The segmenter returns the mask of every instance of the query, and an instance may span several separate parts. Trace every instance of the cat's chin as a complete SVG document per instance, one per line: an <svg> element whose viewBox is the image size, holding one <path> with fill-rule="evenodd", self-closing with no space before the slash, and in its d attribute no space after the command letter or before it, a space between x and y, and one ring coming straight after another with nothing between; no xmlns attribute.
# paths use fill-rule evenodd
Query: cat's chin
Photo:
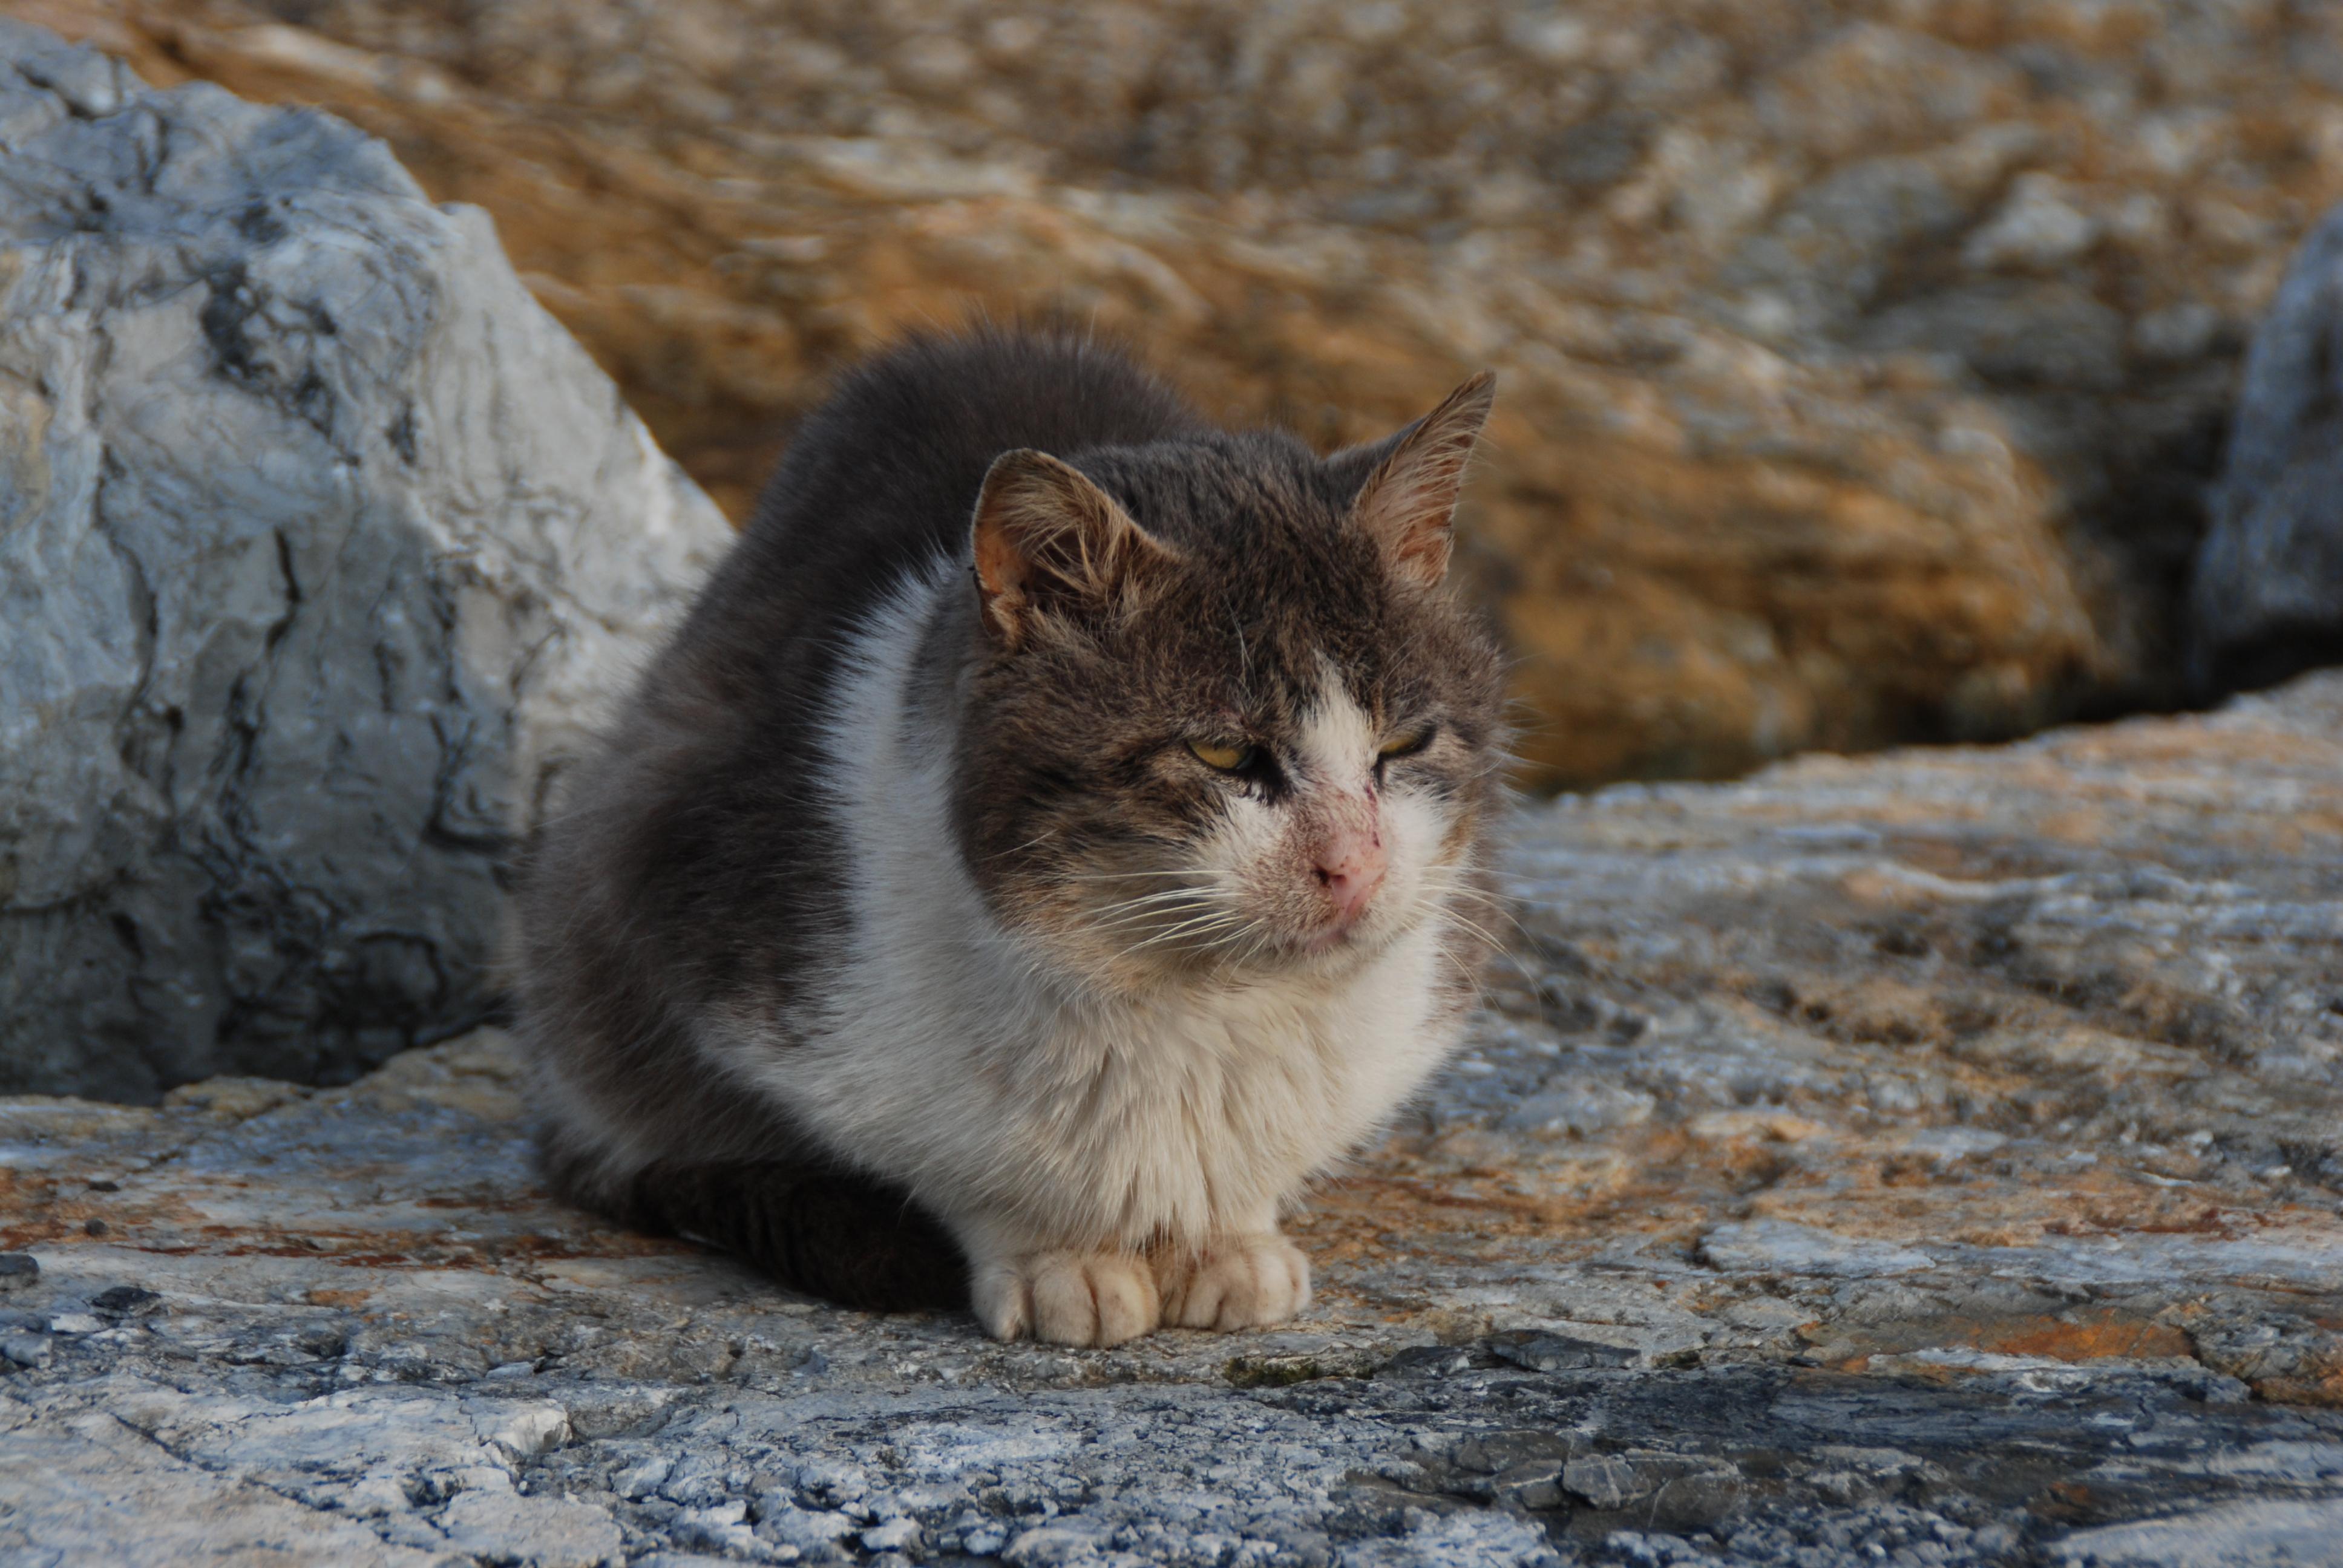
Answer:
<svg viewBox="0 0 2343 1568"><path fill-rule="evenodd" d="M1351 949L1361 949L1369 945L1363 937L1360 927L1355 924L1338 924L1328 927L1292 944L1292 950L1297 955L1313 958Z"/></svg>
<svg viewBox="0 0 2343 1568"><path fill-rule="evenodd" d="M1337 976L1370 963L1391 947L1401 932L1394 924L1379 920L1370 920L1333 926L1281 943L1274 964L1287 970Z"/></svg>

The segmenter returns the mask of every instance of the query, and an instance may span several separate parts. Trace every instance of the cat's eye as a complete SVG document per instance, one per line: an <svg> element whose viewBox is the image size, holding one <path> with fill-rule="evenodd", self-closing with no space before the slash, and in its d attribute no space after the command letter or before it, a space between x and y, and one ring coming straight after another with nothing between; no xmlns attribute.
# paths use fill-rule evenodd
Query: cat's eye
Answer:
<svg viewBox="0 0 2343 1568"><path fill-rule="evenodd" d="M1214 769L1226 772L1242 771L1255 758L1255 748L1242 744L1217 744L1190 741L1187 748L1198 759Z"/></svg>
<svg viewBox="0 0 2343 1568"><path fill-rule="evenodd" d="M1423 751L1431 743L1436 733L1436 726L1427 726L1419 731L1394 739L1384 743L1378 750L1378 761L1409 757Z"/></svg>

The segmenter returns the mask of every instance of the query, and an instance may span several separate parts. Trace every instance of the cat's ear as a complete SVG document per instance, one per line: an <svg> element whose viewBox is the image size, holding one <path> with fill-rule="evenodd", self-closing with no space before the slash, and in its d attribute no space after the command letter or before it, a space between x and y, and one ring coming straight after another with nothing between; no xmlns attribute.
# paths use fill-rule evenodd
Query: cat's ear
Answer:
<svg viewBox="0 0 2343 1568"><path fill-rule="evenodd" d="M1382 442L1337 453L1327 461L1338 472L1365 470L1350 508L1353 519L1381 544L1394 572L1431 588L1444 578L1452 551L1453 517L1468 464L1492 407L1495 377L1485 370L1462 384L1428 415Z"/></svg>
<svg viewBox="0 0 2343 1568"><path fill-rule="evenodd" d="M985 627L1001 644L1014 648L1028 632L1032 617L1054 608L1099 609L1111 605L1138 575L1169 556L1163 546L1140 528L1114 499L1073 467L1035 449L1016 449L996 457L986 476L972 520L974 565Z"/></svg>

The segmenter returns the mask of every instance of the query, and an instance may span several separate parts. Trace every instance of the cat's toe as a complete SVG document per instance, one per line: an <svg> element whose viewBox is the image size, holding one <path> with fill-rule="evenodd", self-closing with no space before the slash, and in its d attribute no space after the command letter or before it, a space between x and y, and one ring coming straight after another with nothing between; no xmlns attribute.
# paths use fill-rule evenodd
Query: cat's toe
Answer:
<svg viewBox="0 0 2343 1568"><path fill-rule="evenodd" d="M1112 1346L1150 1332L1160 1322L1160 1306L1153 1277L1142 1261L1121 1254L1061 1251L1040 1253L984 1271L973 1285L977 1314L988 1332L1001 1340L1029 1337L1043 1342L1081 1347Z"/></svg>
<svg viewBox="0 0 2343 1568"><path fill-rule="evenodd" d="M971 1306L981 1326L990 1336L1000 1341L1015 1341L1028 1336L1034 1320L1031 1280L1014 1264L989 1264L973 1271L970 1282Z"/></svg>
<svg viewBox="0 0 2343 1568"><path fill-rule="evenodd" d="M1165 1294L1163 1322L1179 1326L1225 1331L1282 1322L1306 1307L1311 1298L1309 1264L1303 1254L1282 1235L1232 1240L1212 1243Z"/></svg>
<svg viewBox="0 0 2343 1568"><path fill-rule="evenodd" d="M1034 1337L1046 1342L1076 1346L1103 1346L1124 1342L1157 1326L1159 1304L1153 1280L1141 1260L1118 1254L1054 1252L1035 1260L1032 1287Z"/></svg>

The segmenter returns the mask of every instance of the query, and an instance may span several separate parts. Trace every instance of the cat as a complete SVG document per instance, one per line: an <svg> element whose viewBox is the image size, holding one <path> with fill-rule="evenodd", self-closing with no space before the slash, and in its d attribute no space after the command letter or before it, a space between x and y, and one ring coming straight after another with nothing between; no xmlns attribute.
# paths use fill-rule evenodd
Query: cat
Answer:
<svg viewBox="0 0 2343 1568"><path fill-rule="evenodd" d="M992 1336L1104 1346L1171 1324L1226 1330L1284 1321L1309 1302L1309 1265L1278 1224L1304 1187L1379 1129L1450 1050L1467 1009L1486 930L1476 917L1503 762L1500 658L1487 630L1446 589L1454 507L1493 391L1484 372L1392 438L1321 457L1284 433L1220 430L1121 354L1065 332L990 329L913 338L850 373L799 429L746 528L536 844L521 886L518 1028L532 1068L546 1171L561 1193L621 1221L728 1248L797 1288L865 1308L968 1306Z"/></svg>

